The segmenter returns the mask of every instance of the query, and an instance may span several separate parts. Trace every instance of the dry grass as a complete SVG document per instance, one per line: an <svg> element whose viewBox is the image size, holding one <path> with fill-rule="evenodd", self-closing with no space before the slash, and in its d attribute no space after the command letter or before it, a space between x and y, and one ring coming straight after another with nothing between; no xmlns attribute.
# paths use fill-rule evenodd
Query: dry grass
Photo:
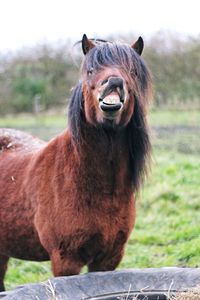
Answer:
<svg viewBox="0 0 200 300"><path fill-rule="evenodd" d="M185 292L181 292L177 293L177 295L170 298L170 300L200 300L200 286L197 286L197 287L189 289L186 291Z"/></svg>
<svg viewBox="0 0 200 300"><path fill-rule="evenodd" d="M186 290L186 291L179 292L178 291L176 295L170 296L170 289L166 295L166 299L171 300L200 300L200 286L197 286L197 287ZM124 297L119 297L119 300L138 300L140 299L139 294L136 296L130 298L130 287L129 290L126 296ZM147 296L143 299L148 300L148 298Z"/></svg>
<svg viewBox="0 0 200 300"><path fill-rule="evenodd" d="M46 291L49 300L60 300L62 299L58 296L57 295L56 288L56 284L53 284L49 279L48 281L44 283L44 284Z"/></svg>

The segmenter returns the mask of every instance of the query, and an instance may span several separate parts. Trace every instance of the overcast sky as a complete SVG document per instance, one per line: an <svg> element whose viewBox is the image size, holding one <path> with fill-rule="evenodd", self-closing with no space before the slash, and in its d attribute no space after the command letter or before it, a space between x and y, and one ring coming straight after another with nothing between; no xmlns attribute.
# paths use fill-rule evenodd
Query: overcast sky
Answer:
<svg viewBox="0 0 200 300"><path fill-rule="evenodd" d="M46 0L0 0L0 51L7 49L14 50L23 46L31 46L43 40L50 41L63 40L70 38L74 41L81 38L84 32L90 37L104 37L113 33L135 33L147 37L162 29L171 31L181 35L196 35L200 34L200 0L108 0Z"/></svg>

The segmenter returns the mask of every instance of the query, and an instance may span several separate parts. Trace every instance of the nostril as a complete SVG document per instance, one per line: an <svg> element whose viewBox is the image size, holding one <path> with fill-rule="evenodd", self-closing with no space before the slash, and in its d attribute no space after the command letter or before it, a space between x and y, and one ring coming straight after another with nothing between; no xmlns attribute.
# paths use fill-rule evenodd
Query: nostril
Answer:
<svg viewBox="0 0 200 300"><path fill-rule="evenodd" d="M111 76L107 78L103 80L102 79L101 85L104 86L105 84L105 87L101 93L100 98L99 96L99 101L101 101L107 96L113 92L117 92L117 93L119 97L121 102L124 102L125 98L125 91L124 82L123 78L115 76Z"/></svg>
<svg viewBox="0 0 200 300"><path fill-rule="evenodd" d="M102 81L101 85L103 85L107 83L108 81L108 79L106 79Z"/></svg>
<svg viewBox="0 0 200 300"><path fill-rule="evenodd" d="M114 88L118 88L122 89L123 87L123 79L119 77L110 77L109 80L109 84Z"/></svg>
<svg viewBox="0 0 200 300"><path fill-rule="evenodd" d="M101 85L103 85L107 83L108 83L115 86L116 87L120 87L120 89L123 85L123 81L124 82L122 78L115 76L109 76L108 78L104 79L101 83Z"/></svg>

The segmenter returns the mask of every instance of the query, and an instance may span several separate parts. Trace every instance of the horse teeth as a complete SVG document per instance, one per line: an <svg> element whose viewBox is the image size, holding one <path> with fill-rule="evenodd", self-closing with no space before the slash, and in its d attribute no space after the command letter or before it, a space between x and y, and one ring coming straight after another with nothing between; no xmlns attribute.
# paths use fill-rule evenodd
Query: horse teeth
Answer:
<svg viewBox="0 0 200 300"><path fill-rule="evenodd" d="M111 97L107 97L103 99L103 102L107 104L116 104L120 102L120 101L119 97L115 97L114 99L114 97L110 98Z"/></svg>

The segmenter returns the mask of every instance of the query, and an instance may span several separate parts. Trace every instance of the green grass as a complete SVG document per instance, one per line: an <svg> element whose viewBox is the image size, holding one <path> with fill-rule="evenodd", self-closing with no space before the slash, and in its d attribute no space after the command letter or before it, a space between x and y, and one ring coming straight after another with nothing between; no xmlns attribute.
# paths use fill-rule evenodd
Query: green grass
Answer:
<svg viewBox="0 0 200 300"><path fill-rule="evenodd" d="M16 287L18 285L29 283L38 282L43 281L50 278L51 277L53 277L52 272L51 274L50 262L43 262L41 263L29 261L24 261L11 258L9 262L8 270L6 274L5 285L6 285L6 289L12 289Z"/></svg>
<svg viewBox="0 0 200 300"><path fill-rule="evenodd" d="M183 112L165 111L159 112L155 111L150 114L150 122L153 127L152 135L153 145L153 160L152 171L140 196L137 202L137 216L135 228L127 245L125 255L119 267L120 268L176 266L200 267L200 173L200 111ZM13 127L25 130L47 140L65 128L66 124L66 118L63 112L63 116L49 115L35 117L27 115L16 117L8 117L0 119L0 127ZM11 259L6 277L6 287L10 289L17 285L29 282L35 282L45 280L52 276L49 262L42 263L28 262Z"/></svg>
<svg viewBox="0 0 200 300"><path fill-rule="evenodd" d="M120 266L121 268L132 267L152 267L175 266L186 266L191 267L200 266L200 226L199 222L200 210L200 157L195 155L177 154L176 156L173 151L164 153L156 151L156 161L154 164L152 173L142 193L141 198L138 202L137 217L136 225L126 250L126 254Z"/></svg>
<svg viewBox="0 0 200 300"><path fill-rule="evenodd" d="M194 125L200 125L200 111L196 110L190 111L184 110L186 111L167 110L159 111L155 110L150 113L150 123L154 125L154 126L158 125L157 126L181 125L189 126Z"/></svg>
<svg viewBox="0 0 200 300"><path fill-rule="evenodd" d="M56 126L56 127L60 126L62 127L66 125L67 114L65 109L64 109L58 113L53 112L48 114L42 114L37 116L29 114L9 115L0 118L0 127L6 126L11 127L29 127L31 128L43 126ZM192 111L188 111L164 110L162 111L152 110L149 115L150 123L154 125L163 125L161 126L170 125L198 125L200 122L200 113L198 110Z"/></svg>

